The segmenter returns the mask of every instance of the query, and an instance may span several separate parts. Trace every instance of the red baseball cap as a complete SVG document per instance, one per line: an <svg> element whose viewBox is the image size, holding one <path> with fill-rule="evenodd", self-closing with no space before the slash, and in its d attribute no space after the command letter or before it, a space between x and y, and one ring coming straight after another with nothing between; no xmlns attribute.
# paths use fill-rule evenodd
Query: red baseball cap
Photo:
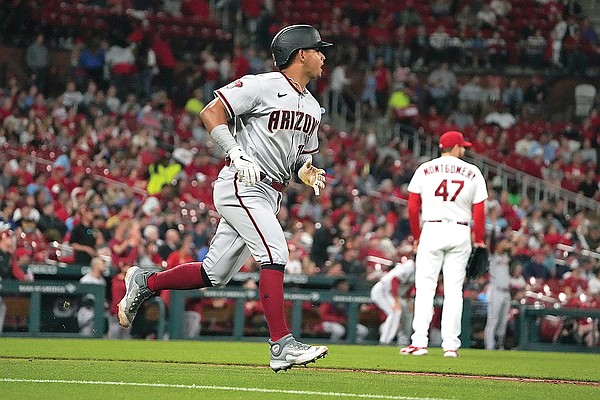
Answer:
<svg viewBox="0 0 600 400"><path fill-rule="evenodd" d="M441 135L439 145L440 148L451 148L457 145L465 147L469 147L473 144L471 142L465 141L464 137L462 133L457 131L448 131Z"/></svg>

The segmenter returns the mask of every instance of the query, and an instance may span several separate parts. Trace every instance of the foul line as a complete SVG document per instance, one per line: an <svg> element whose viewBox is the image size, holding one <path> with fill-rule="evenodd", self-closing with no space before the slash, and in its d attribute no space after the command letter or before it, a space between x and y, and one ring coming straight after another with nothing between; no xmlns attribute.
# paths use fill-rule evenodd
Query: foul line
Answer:
<svg viewBox="0 0 600 400"><path fill-rule="evenodd" d="M231 391L269 393L301 395L307 395L354 398L395 400L444 400L446 399L413 397L364 394L358 394L331 392L301 391L293 390L281 390L257 388L231 387L222 386L200 385L170 384L130 382L91 381L65 380L20 379L6 378L0 378L0 382L35 383L56 383L69 384L92 385L126 386L143 387L175 388L190 389L216 390Z"/></svg>

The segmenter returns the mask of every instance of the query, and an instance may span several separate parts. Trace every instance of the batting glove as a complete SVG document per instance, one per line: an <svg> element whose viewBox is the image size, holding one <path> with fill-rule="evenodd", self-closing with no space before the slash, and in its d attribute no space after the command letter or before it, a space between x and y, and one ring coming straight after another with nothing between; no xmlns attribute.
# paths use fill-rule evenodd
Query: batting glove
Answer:
<svg viewBox="0 0 600 400"><path fill-rule="evenodd" d="M325 170L317 168L312 165L312 158L309 158L302 166L298 171L298 176L303 183L308 186L312 187L316 195L320 195L320 189L325 188Z"/></svg>
<svg viewBox="0 0 600 400"><path fill-rule="evenodd" d="M246 186L253 186L258 181L260 181L260 170L255 161L240 147L236 146L230 151L228 155L237 170L238 181L242 183Z"/></svg>

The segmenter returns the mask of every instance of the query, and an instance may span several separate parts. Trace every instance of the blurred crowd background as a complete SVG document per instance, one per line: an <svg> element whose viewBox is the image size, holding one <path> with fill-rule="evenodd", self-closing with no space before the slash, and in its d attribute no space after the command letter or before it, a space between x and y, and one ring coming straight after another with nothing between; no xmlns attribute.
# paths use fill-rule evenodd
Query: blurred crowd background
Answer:
<svg viewBox="0 0 600 400"><path fill-rule="evenodd" d="M327 186L317 198L310 188L293 182L286 191L278 218L287 235L291 256L285 273L348 280L350 290L368 290L388 268L401 259L411 241L406 209L406 185L423 157L412 150L414 133L435 139L446 130L458 129L473 143L472 153L510 166L591 201L600 201L598 150L600 146L600 118L596 100L600 68L600 36L595 24L600 21L599 9L586 9L588 2L535 0L405 1L334 1L328 2L249 0L101 0L61 1L6 0L0 9L0 220L4 252L11 253L20 267L3 273L2 278L37 279L26 267L33 264L59 265L61 269L90 264L108 288L108 308L114 316L123 289L123 273L131 264L158 271L191 260L203 260L219 218L212 203L212 183L224 162L224 154L214 145L197 116L216 88L246 74L271 71L270 38L280 27L292 23L312 23L334 47L328 52L324 76L309 88L328 110L319 131L321 148L314 163L327 170ZM596 308L600 299L600 222L597 211L569 206L559 195L552 200L534 201L516 185L505 185L488 175L487 228L492 253L498 240L509 239L515 244L511 257L511 295L515 301ZM598 345L597 320L575 320L572 339ZM485 302L487 277L468 283L465 295ZM256 272L259 266L250 258L241 272Z"/></svg>

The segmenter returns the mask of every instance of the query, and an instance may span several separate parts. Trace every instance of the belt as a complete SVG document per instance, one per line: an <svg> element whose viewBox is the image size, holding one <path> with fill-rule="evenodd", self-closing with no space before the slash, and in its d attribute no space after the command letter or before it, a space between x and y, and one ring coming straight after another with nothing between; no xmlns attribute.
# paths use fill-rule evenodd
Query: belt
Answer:
<svg viewBox="0 0 600 400"><path fill-rule="evenodd" d="M261 172L260 174L261 182L262 182L270 186L276 190L280 192L282 192L288 185L288 183L280 182L272 180L273 179Z"/></svg>
<svg viewBox="0 0 600 400"><path fill-rule="evenodd" d="M260 174L260 181L270 186L277 191L282 192L288 185L288 183L275 181L271 178L262 172ZM227 158L225 159L225 163L226 167L231 165L231 160Z"/></svg>
<svg viewBox="0 0 600 400"><path fill-rule="evenodd" d="M428 220L423 222L443 223L442 222L454 223L465 226L469 226L469 223L467 222L458 221L446 220Z"/></svg>

